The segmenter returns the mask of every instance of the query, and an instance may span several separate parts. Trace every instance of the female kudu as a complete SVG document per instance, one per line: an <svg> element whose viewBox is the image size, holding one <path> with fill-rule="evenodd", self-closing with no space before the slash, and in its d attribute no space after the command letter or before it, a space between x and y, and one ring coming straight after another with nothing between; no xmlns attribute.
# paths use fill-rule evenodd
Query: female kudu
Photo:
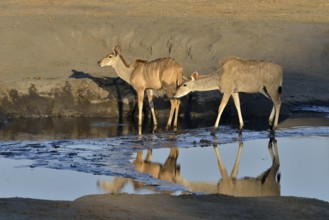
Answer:
<svg viewBox="0 0 329 220"><path fill-rule="evenodd" d="M253 93L261 93L271 100L274 104L269 118L269 124L273 132L277 127L281 104L282 82L283 73L282 71L282 67L271 62L251 60L245 60L235 57L227 57L220 61L221 69L220 73L214 73L199 77L197 72L194 72L191 77L191 80L184 83L180 86L176 92L175 97L179 98L186 95L190 92L195 91L202 91L219 90L223 93L223 97L219 107L216 121L213 129L210 135L214 135L219 123L221 115L231 95L232 95L238 114L240 127L240 132L244 125L241 113L240 102L238 92ZM273 123L273 118L274 120L274 126Z"/></svg>
<svg viewBox="0 0 329 220"><path fill-rule="evenodd" d="M161 58L151 61L136 60L132 65L127 64L124 58L122 57L120 47L117 46L113 48L113 52L108 55L99 62L99 67L112 66L115 70L119 77L125 81L133 87L137 93L138 99L138 108L139 112L138 116L139 134L141 134L142 116L142 110L145 90L146 90L152 114L154 126L156 129L157 122L154 110L153 99L153 89L163 89L170 100L171 104L171 108L167 125L167 129L171 126L174 113L175 114L174 123L174 127L177 128L177 121L180 102L179 100L173 97L178 86L182 84L183 80L182 66L171 58Z"/></svg>

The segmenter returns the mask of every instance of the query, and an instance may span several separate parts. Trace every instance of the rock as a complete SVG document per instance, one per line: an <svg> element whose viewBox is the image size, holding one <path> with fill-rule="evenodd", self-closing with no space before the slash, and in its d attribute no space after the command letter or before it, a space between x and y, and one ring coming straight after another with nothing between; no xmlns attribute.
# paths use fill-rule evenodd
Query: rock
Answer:
<svg viewBox="0 0 329 220"><path fill-rule="evenodd" d="M128 93L121 94L124 89L118 88L118 85L110 84L102 88L93 80L85 78L86 79L69 79L65 81L43 80L18 83L14 85L7 85L7 89L0 89L0 111L12 117L58 117L67 116L102 117L106 116L109 117L117 116L119 111L124 115L131 111L132 105L120 102L117 96L119 95L127 99L132 95Z"/></svg>

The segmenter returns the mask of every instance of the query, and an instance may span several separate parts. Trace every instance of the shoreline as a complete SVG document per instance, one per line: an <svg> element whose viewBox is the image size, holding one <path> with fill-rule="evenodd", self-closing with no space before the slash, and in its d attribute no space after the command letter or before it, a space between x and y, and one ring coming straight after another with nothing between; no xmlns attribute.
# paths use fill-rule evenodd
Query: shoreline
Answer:
<svg viewBox="0 0 329 220"><path fill-rule="evenodd" d="M329 203L313 199L289 197L240 198L220 195L188 195L178 196L156 195L146 195L110 194L108 195L93 195L80 198L72 202L58 201L49 201L17 198L7 199L0 199L0 218L7 219L33 218L40 219L101 219L105 218L128 219L134 219L138 218L149 219L159 218L164 219L225 219L229 218L242 219L250 218L255 219L300 219L327 218L329 215L328 207Z"/></svg>

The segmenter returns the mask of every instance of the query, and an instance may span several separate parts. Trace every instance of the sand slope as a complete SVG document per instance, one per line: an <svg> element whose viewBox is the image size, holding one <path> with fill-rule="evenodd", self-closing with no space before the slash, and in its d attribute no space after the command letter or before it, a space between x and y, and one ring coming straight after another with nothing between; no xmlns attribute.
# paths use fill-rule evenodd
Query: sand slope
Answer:
<svg viewBox="0 0 329 220"><path fill-rule="evenodd" d="M143 1L53 1L16 1L12 0L0 4L1 9L0 18L2 48L0 52L0 112L9 116L38 117L38 116L118 116L119 106L113 104L119 99L123 104L127 114L134 109L126 103L134 100L133 93L116 96L111 96L116 90L115 85L105 77L117 77L112 68L100 68L96 62L110 52L113 46L120 45L124 56L130 62L137 58L152 60L161 57L171 56L182 64L186 77L196 70L203 74L218 70L218 60L227 55L235 55L247 59L269 60L284 66L284 103L300 103L304 102L323 103L328 102L328 91L329 73L329 20L328 16L329 6L326 1L264 1L255 3L254 1L182 1L178 2L164 1L153 2ZM56 99L59 95L64 100L68 92L74 101L68 100L64 110ZM40 100L31 106L28 101L36 96ZM46 106L35 111L31 111L35 105ZM80 112L86 105L90 106L90 111ZM85 96L84 92L92 91L93 97ZM124 84L120 90L128 90L128 86ZM212 108L217 108L218 100L214 99L215 103ZM160 108L165 109L165 105L159 101ZM194 104L205 98L201 95Z"/></svg>

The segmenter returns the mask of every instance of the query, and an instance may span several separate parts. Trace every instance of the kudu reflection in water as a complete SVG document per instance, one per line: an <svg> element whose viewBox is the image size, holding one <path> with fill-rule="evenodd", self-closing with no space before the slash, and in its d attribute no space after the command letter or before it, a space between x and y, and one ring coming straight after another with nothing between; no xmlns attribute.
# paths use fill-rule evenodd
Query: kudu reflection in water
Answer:
<svg viewBox="0 0 329 220"><path fill-rule="evenodd" d="M229 176L227 171L220 157L217 146L214 146L220 172L222 177L217 186L217 193L243 197L244 196L280 196L280 176L278 172L280 165L277 143L275 139L271 138L268 145L268 149L272 159L272 166L266 170L256 178L250 177L246 177L241 179L237 179L238 172L240 159L243 146L243 142L240 142L237 156L232 170L230 176Z"/></svg>
<svg viewBox="0 0 329 220"><path fill-rule="evenodd" d="M280 176L278 173L280 165L277 142L274 138L271 138L268 145L268 149L272 160L272 166L256 177L245 177L237 180L237 178L242 150L243 146L243 142L240 142L236 159L230 175L228 173L221 159L217 145L214 145L214 151L216 156L221 178L217 184L202 182L191 182L183 178L180 173L180 167L177 163L178 155L178 148L171 148L170 153L164 164L151 162L152 151L148 150L145 158L143 161L143 152L139 151L135 160L134 163L136 170L150 175L155 178L165 180L184 186L191 192L202 192L212 194L223 194L235 196L280 196ZM133 182L135 189L143 188L144 184L130 179L117 177L113 182L99 181L99 187L108 192L120 192L124 186L129 181Z"/></svg>
<svg viewBox="0 0 329 220"><path fill-rule="evenodd" d="M136 158L133 163L136 170L142 173L148 174L155 178L172 182L177 182L176 178L180 178L180 167L177 162L179 151L177 147L173 147L175 148L170 148L170 152L166 160L162 165L162 163L152 162L152 149L148 149L144 160L143 157L143 151L141 150L137 152ZM127 178L115 177L113 182L103 181L101 180L98 182L98 186L105 191L112 193L116 193L121 192L123 188L128 182L132 182L135 190L137 190L145 187L155 189L151 186L145 186L144 183Z"/></svg>

